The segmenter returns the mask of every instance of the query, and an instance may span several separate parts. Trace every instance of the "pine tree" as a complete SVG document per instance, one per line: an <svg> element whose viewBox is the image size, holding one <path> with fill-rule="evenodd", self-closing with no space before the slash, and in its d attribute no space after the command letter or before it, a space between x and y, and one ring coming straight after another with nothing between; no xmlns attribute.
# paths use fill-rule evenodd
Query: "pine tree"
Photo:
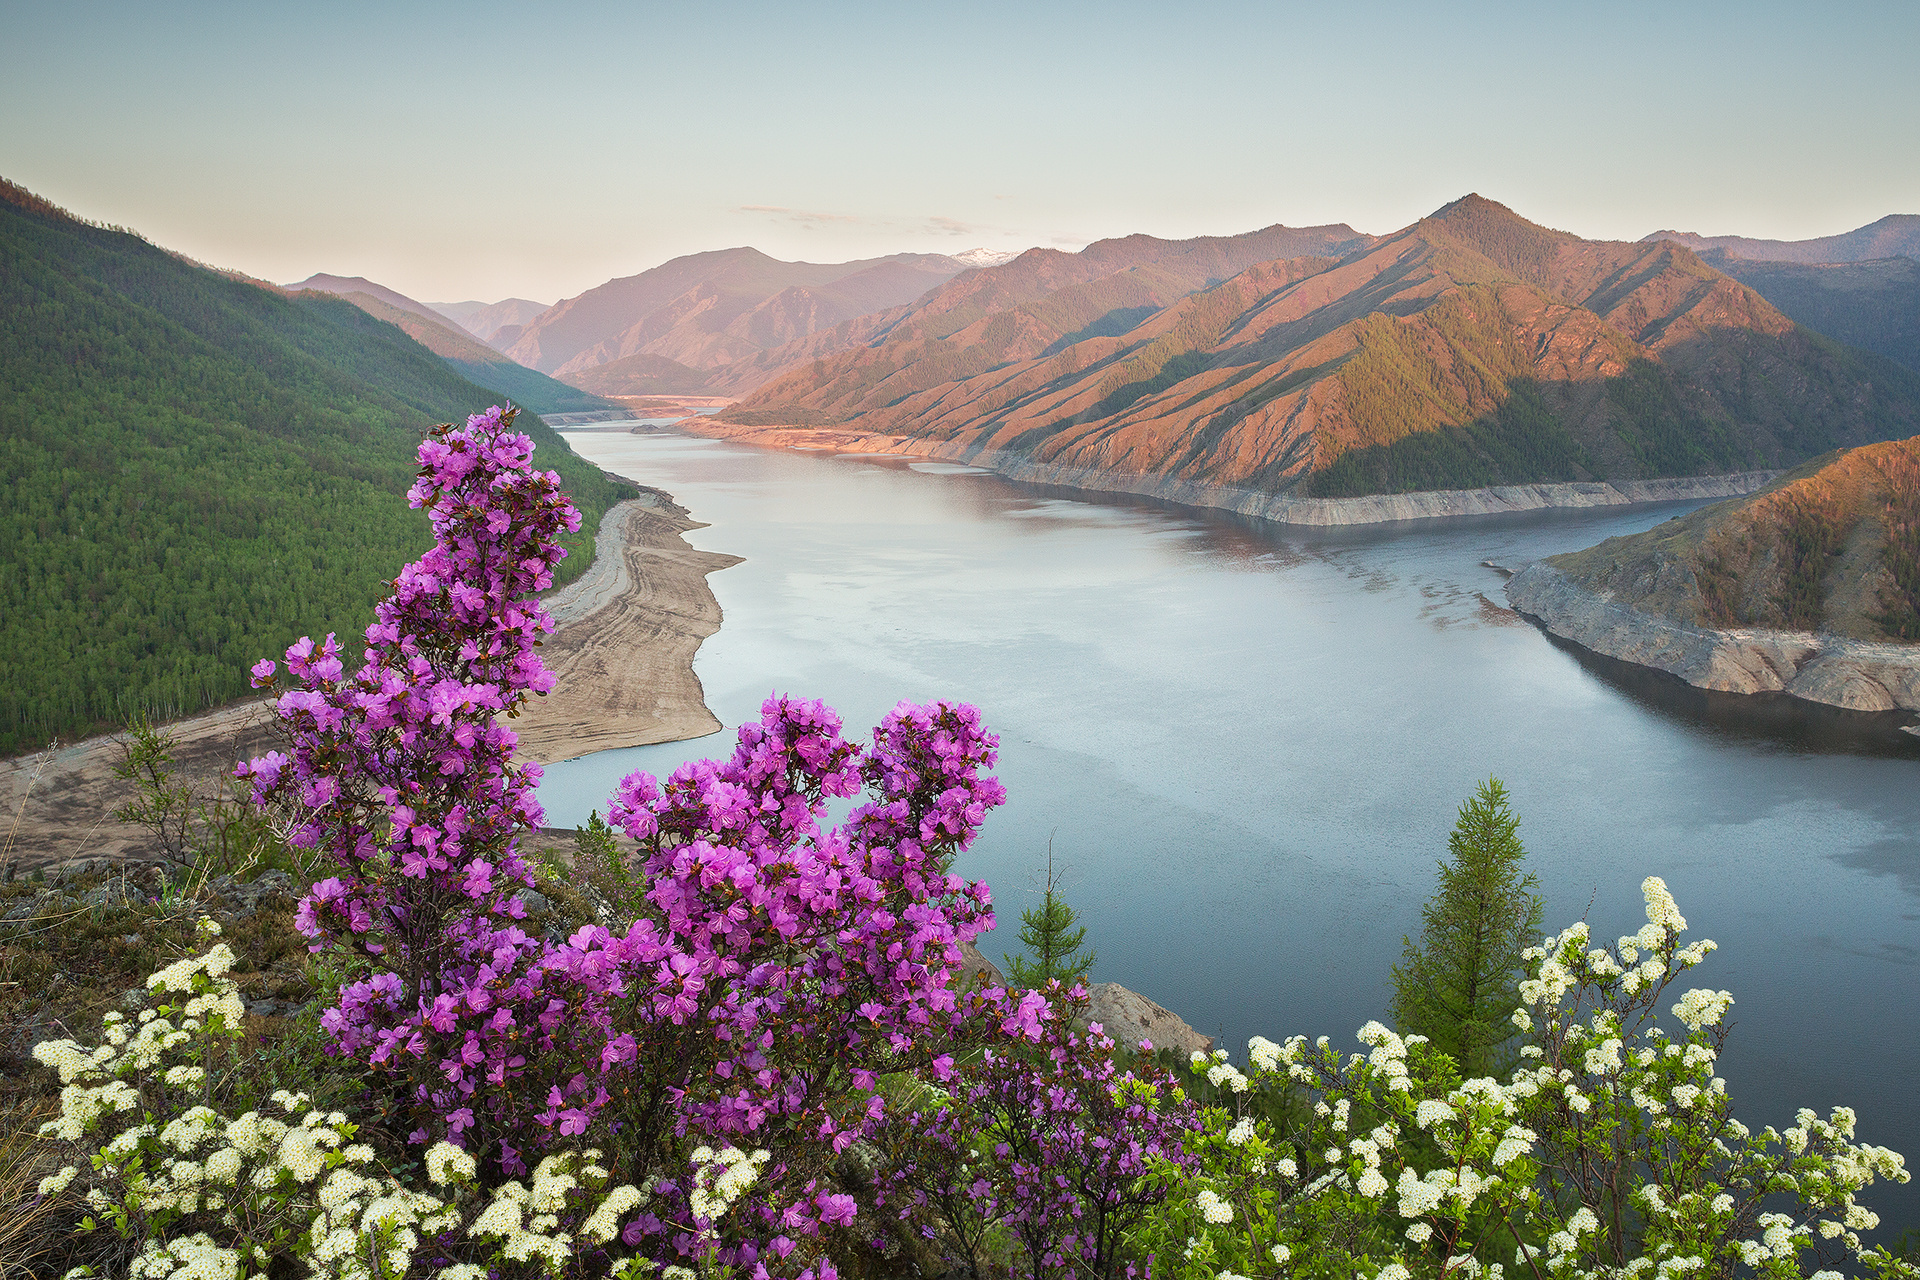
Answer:
<svg viewBox="0 0 1920 1280"><path fill-rule="evenodd" d="M1076 914L1059 895L1059 877L1055 871L1050 843L1046 879L1041 905L1022 911L1019 937L1025 953L1005 956L1014 986L1039 989L1055 978L1068 988L1086 979L1097 956L1093 951L1081 952L1086 932L1084 926L1075 926Z"/></svg>
<svg viewBox="0 0 1920 1280"><path fill-rule="evenodd" d="M1392 1014L1401 1032L1422 1034L1453 1058L1465 1078L1499 1074L1511 1069L1512 1011L1519 1006L1518 984L1524 963L1520 952L1538 941L1542 908L1536 877L1520 870L1526 853L1517 836L1519 817L1511 812L1504 785L1490 777L1462 807L1448 843L1452 861L1439 863L1439 885L1423 910L1423 932L1419 945L1406 939L1403 964L1393 970Z"/></svg>

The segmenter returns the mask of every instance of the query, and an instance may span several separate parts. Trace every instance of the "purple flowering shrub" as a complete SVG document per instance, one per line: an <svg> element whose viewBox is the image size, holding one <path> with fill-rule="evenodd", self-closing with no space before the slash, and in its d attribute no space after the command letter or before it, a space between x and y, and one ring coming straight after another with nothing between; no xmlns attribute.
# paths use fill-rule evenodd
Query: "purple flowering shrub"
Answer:
<svg viewBox="0 0 1920 1280"><path fill-rule="evenodd" d="M985 991L978 1000L1003 1013L1000 1041L962 1063L944 1089L930 1090L923 1104L888 1115L883 1135L888 1161L878 1181L877 1205L932 1242L947 1267L981 1277L992 1232L1003 1226L1017 1244L1014 1270L1030 1277L1135 1273L1123 1249L1129 1230L1168 1195L1167 1172L1192 1170L1184 1144L1199 1128L1198 1109L1169 1073L1145 1060L1125 1075L1113 1063L1114 1042L1092 1023L1083 1034L1074 1027L1088 1004L1084 987L1062 991L1056 980L1045 993Z"/></svg>
<svg viewBox="0 0 1920 1280"><path fill-rule="evenodd" d="M301 907L297 923L316 943L355 954L366 975L346 984L321 1021L332 1050L368 1072L383 1129L416 1147L448 1140L474 1157L481 1186L509 1186L543 1158L592 1150L611 1180L642 1191L614 1237L575 1259L589 1273L605 1273L621 1255L739 1266L758 1274L833 1275L821 1237L852 1225L856 1205L830 1175L834 1158L884 1119L879 1075L912 1070L950 1079L956 1053L980 1035L1045 1042L1048 1002L1033 994L954 994L960 947L992 924L988 889L949 871L1005 791L990 775L998 743L971 706L897 706L863 745L843 739L839 719L821 703L771 697L728 760L690 762L662 784L644 773L623 780L609 814L635 845L631 870L644 891L638 918L552 942L523 931L517 891L532 883L515 838L543 816L533 794L539 766L514 763L515 736L503 721L554 683L533 649L553 623L530 593L550 584L560 533L579 519L505 411L493 410L430 435L410 501L430 510L436 545L400 574L367 633L362 665L349 675L334 637L288 650L289 689L276 702L291 745L240 767L259 802L294 806L293 843L331 863ZM754 1152L722 1199L704 1184L700 1151ZM822 828L827 803L865 796L838 828ZM1064 1204L1027 1215L1050 1222L1070 1212ZM274 663L260 663L255 684L273 685ZM562 1232L587 1203L554 1214Z"/></svg>

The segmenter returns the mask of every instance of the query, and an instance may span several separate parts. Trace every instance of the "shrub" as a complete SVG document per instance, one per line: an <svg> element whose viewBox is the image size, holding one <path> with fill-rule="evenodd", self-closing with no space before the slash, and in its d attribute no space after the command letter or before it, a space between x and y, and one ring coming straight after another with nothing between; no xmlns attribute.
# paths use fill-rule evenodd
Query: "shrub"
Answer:
<svg viewBox="0 0 1920 1280"><path fill-rule="evenodd" d="M1510 1079L1460 1078L1451 1060L1424 1041L1370 1022L1359 1035L1368 1052L1344 1058L1326 1040L1252 1041L1253 1079L1286 1076L1315 1094L1314 1120L1284 1145L1272 1142L1263 1122L1210 1110L1201 1172L1141 1236L1180 1276L1255 1275L1500 1276L1510 1270L1560 1277L1675 1277L1683 1274L1801 1276L1809 1260L1836 1262L1873 1274L1917 1274L1883 1251L1864 1251L1858 1233L1878 1223L1855 1194L1877 1179L1908 1180L1899 1154L1854 1141L1852 1111L1838 1107L1824 1119L1804 1109L1791 1129L1754 1133L1734 1118L1724 1081L1713 1074L1732 997L1724 991L1690 989L1670 1006L1671 1031L1658 1016L1673 982L1713 950L1712 942L1679 943L1685 924L1661 880L1645 881L1648 924L1610 947L1593 947L1583 923L1531 950L1514 1023L1531 1036Z"/></svg>

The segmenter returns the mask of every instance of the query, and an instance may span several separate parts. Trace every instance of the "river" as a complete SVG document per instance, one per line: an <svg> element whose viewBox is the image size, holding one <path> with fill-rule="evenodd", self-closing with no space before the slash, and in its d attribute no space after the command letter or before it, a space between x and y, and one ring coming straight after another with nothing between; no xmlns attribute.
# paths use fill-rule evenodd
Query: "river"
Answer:
<svg viewBox="0 0 1920 1280"><path fill-rule="evenodd" d="M1730 989L1737 1000L1724 1072L1743 1120L1786 1125L1797 1106L1855 1105L1863 1138L1920 1157L1920 1106L1910 1076L1920 1056L1920 740L1895 729L1912 717L1866 718L1775 700L1756 704L1576 653L1505 609L1501 576L1482 561L1509 564L1641 530L1693 506L1546 513L1345 532L1289 529L1136 500L1040 489L953 464L770 451L670 435L577 432L568 440L596 464L665 490L710 526L688 535L694 545L747 558L710 579L726 618L695 661L710 707L729 728L754 715L770 689L827 700L859 737L898 699L973 701L1003 738L999 772L1011 795L958 870L991 883L1003 926L980 943L997 960L1035 896L1049 842L1098 960L1093 974L1149 995L1243 1054L1248 1035L1331 1034L1338 1045L1386 1007L1388 973L1418 921L1461 801L1488 775L1507 784L1552 930L1585 916L1598 938L1638 929L1644 876L1665 878L1696 936L1721 944L1688 984ZM555 826L579 823L635 767L663 775L684 759L728 751L730 734L602 754L551 766L540 793ZM1869 1193L1893 1230L1920 1226L1920 1197L1913 1187Z"/></svg>

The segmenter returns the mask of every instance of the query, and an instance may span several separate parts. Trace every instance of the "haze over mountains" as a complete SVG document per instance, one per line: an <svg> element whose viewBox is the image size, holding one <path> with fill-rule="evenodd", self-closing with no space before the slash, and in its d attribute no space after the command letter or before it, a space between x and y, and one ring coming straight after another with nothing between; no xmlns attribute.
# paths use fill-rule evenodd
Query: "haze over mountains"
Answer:
<svg viewBox="0 0 1920 1280"><path fill-rule="evenodd" d="M1748 259L1809 264L1846 263L1895 257L1920 258L1920 214L1896 214L1843 234L1797 241L1768 240L1729 235L1706 237L1691 232L1659 231L1643 238L1647 241L1671 240L1697 252L1721 249Z"/></svg>
<svg viewBox="0 0 1920 1280"><path fill-rule="evenodd" d="M509 298L492 304L476 301L428 304L432 309L483 341L491 341L503 328L524 326L548 308L549 304L518 298Z"/></svg>
<svg viewBox="0 0 1920 1280"><path fill-rule="evenodd" d="M745 247L684 256L635 276L614 280L555 306L531 322L504 349L510 357L532 368L565 378L636 355L660 357L692 370L710 370L777 347L867 313L908 302L969 268L945 255L905 254L838 264L783 262ZM505 342L505 332L495 335L496 344Z"/></svg>
<svg viewBox="0 0 1920 1280"><path fill-rule="evenodd" d="M764 384L725 417L743 424L835 424L927 440L947 456L1011 459L1086 476L1154 477L1304 496L1334 496L1526 482L1690 475L1789 465L1827 449L1920 431L1920 378L1805 331L1755 293L1673 242L1594 242L1534 225L1497 203L1472 195L1389 237L1364 237L1343 226L1192 242L1109 241L1076 255L1032 251L1010 264L965 275L892 318L856 321L841 348Z"/></svg>

